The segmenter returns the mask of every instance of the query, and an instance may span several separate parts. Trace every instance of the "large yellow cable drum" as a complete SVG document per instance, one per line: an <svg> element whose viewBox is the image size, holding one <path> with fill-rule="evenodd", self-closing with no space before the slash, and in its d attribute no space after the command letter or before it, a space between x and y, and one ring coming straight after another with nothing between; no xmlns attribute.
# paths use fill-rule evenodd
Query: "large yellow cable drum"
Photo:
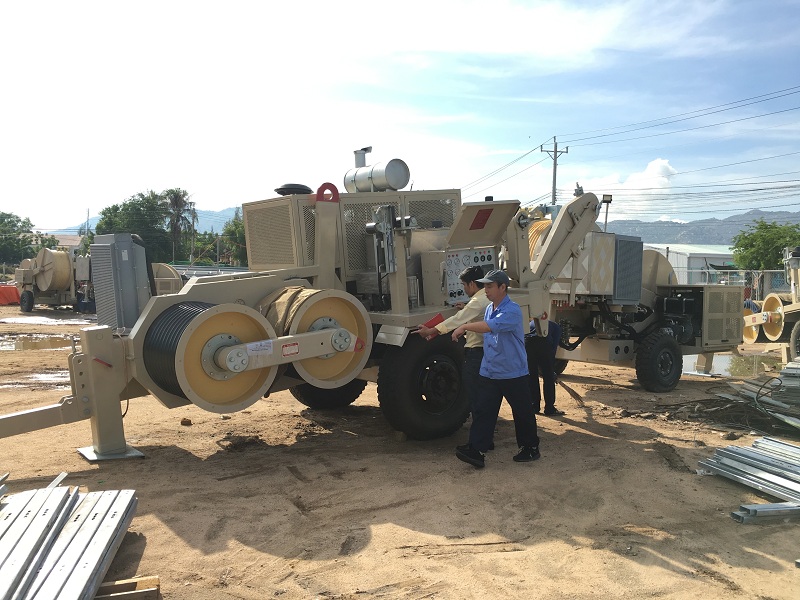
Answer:
<svg viewBox="0 0 800 600"><path fill-rule="evenodd" d="M763 324L762 328L768 340L774 342L783 342L788 341L791 333L791 327L785 327L784 305L791 303L791 295L771 293L765 297L762 307L762 312L770 313L769 322Z"/></svg>
<svg viewBox="0 0 800 600"><path fill-rule="evenodd" d="M259 309L273 326L278 336L306 333L326 329L344 329L357 336L357 352L338 352L293 362L292 365L303 380L316 387L326 389L338 388L355 379L368 360L372 343L372 330L367 312L357 298L345 292L334 289L318 290L299 287L288 287L277 291L263 299L259 304Z"/></svg>
<svg viewBox="0 0 800 600"><path fill-rule="evenodd" d="M215 413L228 413L244 409L263 397L277 375L278 366L248 370L238 373L228 371L215 366L214 352L228 346L271 340L277 337L273 328L260 313L249 307L233 303L216 305L194 301L172 305L155 319L146 334L143 347L144 364L149 376L165 391L187 399L201 408Z"/></svg>
<svg viewBox="0 0 800 600"><path fill-rule="evenodd" d="M35 281L37 288L41 291L65 291L70 289L73 280L72 263L69 253L62 251L56 251L45 248L37 253L36 262L36 267L38 271L35 276Z"/></svg>

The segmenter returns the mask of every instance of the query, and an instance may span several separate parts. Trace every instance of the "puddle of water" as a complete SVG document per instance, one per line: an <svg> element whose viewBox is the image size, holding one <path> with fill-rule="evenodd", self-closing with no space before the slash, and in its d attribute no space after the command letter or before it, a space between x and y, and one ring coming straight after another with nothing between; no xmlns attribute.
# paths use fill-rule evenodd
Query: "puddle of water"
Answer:
<svg viewBox="0 0 800 600"><path fill-rule="evenodd" d="M778 376L783 365L780 357L773 354L757 354L741 356L730 354L715 354L710 374L748 378L755 378L765 373L769 373ZM684 357L686 367L692 368L694 364L693 357Z"/></svg>
<svg viewBox="0 0 800 600"><path fill-rule="evenodd" d="M11 324L44 325L89 325L96 322L96 315L94 318L76 319L54 319L46 317L15 317L0 319L0 323Z"/></svg>
<svg viewBox="0 0 800 600"><path fill-rule="evenodd" d="M34 384L45 384L46 389L61 390L70 389L69 380L69 371L65 370L47 373L31 375L25 378L28 383L13 383L0 385L0 389L28 389ZM63 384L61 385L51 385L53 384Z"/></svg>
<svg viewBox="0 0 800 600"><path fill-rule="evenodd" d="M21 335L20 335L12 335L8 336L0 336L0 351L55 349L64 348L71 348L72 344L70 337L62 336Z"/></svg>
<svg viewBox="0 0 800 600"><path fill-rule="evenodd" d="M65 370L41 374L35 374L28 377L31 381L52 383L57 382L65 382L69 381L69 371Z"/></svg>

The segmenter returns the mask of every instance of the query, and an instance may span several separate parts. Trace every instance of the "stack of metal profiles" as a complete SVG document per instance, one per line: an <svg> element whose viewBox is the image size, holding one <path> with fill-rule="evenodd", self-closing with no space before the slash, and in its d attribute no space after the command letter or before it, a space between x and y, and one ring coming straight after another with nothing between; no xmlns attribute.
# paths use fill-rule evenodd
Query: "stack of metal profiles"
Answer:
<svg viewBox="0 0 800 600"><path fill-rule="evenodd" d="M79 493L78 489L57 485L67 474L63 474L47 488L30 490L9 496L0 503L0 599L39 600L58 598L90 599L94 597L135 514L137 500L134 490L113 490L101 492Z"/></svg>
<svg viewBox="0 0 800 600"><path fill-rule="evenodd" d="M772 392L771 396L773 400L781 402L784 404L800 409L800 362L788 362L779 374L782 382L782 386Z"/></svg>
<svg viewBox="0 0 800 600"><path fill-rule="evenodd" d="M780 373L780 377L772 377L728 383L740 396L751 401L754 406L762 412L796 429L800 429L800 362L788 362ZM722 397L734 400L735 398L722 394L717 394Z"/></svg>
<svg viewBox="0 0 800 600"><path fill-rule="evenodd" d="M705 469L756 489L786 502L779 505L742 505L740 511L732 513L732 517L740 522L766 521L769 517L775 520L785 520L795 517L800 517L800 446L772 438L766 437L754 441L751 448L731 446L716 450L712 458L699 461L699 465Z"/></svg>
<svg viewBox="0 0 800 600"><path fill-rule="evenodd" d="M771 522L784 522L800 519L800 504L791 502L741 505L739 511L733 511L730 516L735 520L741 523L751 523L758 522L762 523Z"/></svg>

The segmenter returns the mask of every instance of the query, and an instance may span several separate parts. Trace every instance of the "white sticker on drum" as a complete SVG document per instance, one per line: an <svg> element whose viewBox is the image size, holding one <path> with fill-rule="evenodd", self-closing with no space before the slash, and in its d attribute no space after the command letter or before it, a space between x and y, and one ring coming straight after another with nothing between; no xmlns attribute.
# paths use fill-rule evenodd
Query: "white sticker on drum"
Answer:
<svg viewBox="0 0 800 600"><path fill-rule="evenodd" d="M273 350L273 344L272 340L264 340L256 342L247 343L247 350L248 354L272 354Z"/></svg>

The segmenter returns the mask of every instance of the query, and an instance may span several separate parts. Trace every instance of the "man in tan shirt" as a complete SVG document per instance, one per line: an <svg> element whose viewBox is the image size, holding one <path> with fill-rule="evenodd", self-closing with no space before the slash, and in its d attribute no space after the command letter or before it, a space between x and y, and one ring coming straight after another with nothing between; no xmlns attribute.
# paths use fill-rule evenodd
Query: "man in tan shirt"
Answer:
<svg viewBox="0 0 800 600"><path fill-rule="evenodd" d="M449 333L461 325L471 322L483 321L486 307L491 303L485 295L483 282L477 281L484 277L482 269L476 265L465 269L460 273L459 277L469 300L466 305L455 305L461 309L455 314L432 328L420 326L417 333L426 338L432 335ZM462 383L467 391L470 402L471 411L474 407L473 395L477 385L480 367L483 357L483 334L467 331L465 335L465 341L464 362L462 368Z"/></svg>

